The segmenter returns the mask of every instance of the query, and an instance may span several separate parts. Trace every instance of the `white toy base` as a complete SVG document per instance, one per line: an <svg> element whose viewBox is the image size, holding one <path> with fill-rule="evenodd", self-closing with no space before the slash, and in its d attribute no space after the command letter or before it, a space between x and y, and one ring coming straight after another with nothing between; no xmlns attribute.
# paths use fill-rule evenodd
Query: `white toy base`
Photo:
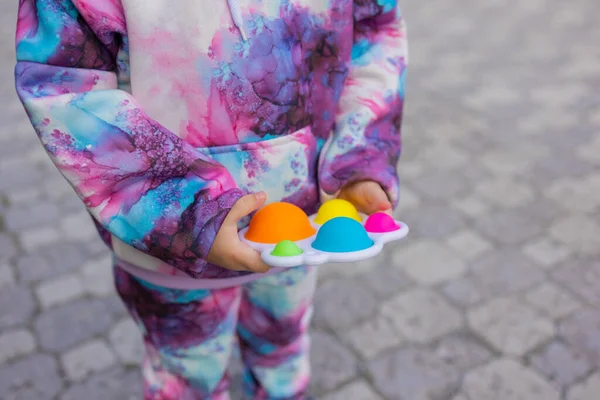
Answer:
<svg viewBox="0 0 600 400"><path fill-rule="evenodd" d="M372 233L368 232L368 236L374 241L374 245L366 249L358 251L338 253L321 251L313 248L312 244L316 237L316 234L308 238L294 243L304 252L302 254L294 256L274 256L271 253L277 244L265 244L253 242L248 240L244 237L249 228L245 228L239 232L240 239L261 253L262 260L270 266L288 268L303 265L308 265L315 266L327 263L350 262L355 262L365 260L377 256L382 250L386 243L403 239L409 232L409 228L403 221L395 221L401 228L392 232L380 233ZM314 223L315 214L308 218L315 228L319 229L319 225Z"/></svg>

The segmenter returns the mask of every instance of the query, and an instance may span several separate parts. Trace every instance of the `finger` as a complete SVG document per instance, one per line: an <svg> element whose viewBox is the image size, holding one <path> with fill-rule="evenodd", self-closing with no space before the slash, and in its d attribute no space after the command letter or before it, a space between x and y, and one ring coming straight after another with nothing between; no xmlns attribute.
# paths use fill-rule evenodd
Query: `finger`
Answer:
<svg viewBox="0 0 600 400"><path fill-rule="evenodd" d="M237 254L240 254L240 259L243 267L248 270L254 272L259 273L263 273L268 271L272 268L263 261L259 252L255 250L248 246L245 246L244 250Z"/></svg>
<svg viewBox="0 0 600 400"><path fill-rule="evenodd" d="M345 198L356 206L359 212L367 214L371 214L379 211L383 211L391 208L391 204L388 199L387 196L379 184L372 182L360 182L349 187L344 194Z"/></svg>
<svg viewBox="0 0 600 400"><path fill-rule="evenodd" d="M377 211L382 211L386 209L391 207L389 200L385 192L380 185L375 182L364 182L360 187L362 193L361 194L366 201L367 204L373 207L377 208Z"/></svg>
<svg viewBox="0 0 600 400"><path fill-rule="evenodd" d="M262 206L266 200L266 194L263 192L258 192L260 193L246 195L237 200L231 209L226 218L227 222L236 222L245 217Z"/></svg>
<svg viewBox="0 0 600 400"><path fill-rule="evenodd" d="M246 266L239 263L232 262L228 262L220 265L216 264L219 266L228 270L235 271L250 271Z"/></svg>
<svg viewBox="0 0 600 400"><path fill-rule="evenodd" d="M210 263L229 270L238 271L247 271L248 269L240 262L236 260L231 256L233 249L229 248L225 251L219 250L214 245L208 255L207 260Z"/></svg>
<svg viewBox="0 0 600 400"><path fill-rule="evenodd" d="M368 203L366 199L361 194L361 189L353 187L342 192L338 197L341 199L348 201L354 205L359 212L367 214L371 214L371 208Z"/></svg>

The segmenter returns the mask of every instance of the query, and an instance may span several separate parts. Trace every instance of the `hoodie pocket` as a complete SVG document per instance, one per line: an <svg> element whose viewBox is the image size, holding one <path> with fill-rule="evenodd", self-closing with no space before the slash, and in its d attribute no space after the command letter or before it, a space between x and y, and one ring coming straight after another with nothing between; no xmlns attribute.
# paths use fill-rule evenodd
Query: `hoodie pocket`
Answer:
<svg viewBox="0 0 600 400"><path fill-rule="evenodd" d="M225 146L220 146L200 149L215 160L225 166L241 189L248 193L263 191L267 193L267 202L286 201L297 205L308 212L312 212L318 202L317 171L317 161L318 155L317 144L310 127L306 127L290 134L268 140Z"/></svg>

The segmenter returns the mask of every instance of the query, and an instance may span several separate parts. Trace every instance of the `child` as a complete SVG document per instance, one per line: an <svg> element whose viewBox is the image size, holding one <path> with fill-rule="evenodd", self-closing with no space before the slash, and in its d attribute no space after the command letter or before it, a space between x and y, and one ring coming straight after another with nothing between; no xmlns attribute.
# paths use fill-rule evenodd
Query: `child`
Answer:
<svg viewBox="0 0 600 400"><path fill-rule="evenodd" d="M284 271L266 266L256 252L238 240L237 231L266 200L292 202L310 213L326 198L341 197L351 201L363 212L390 211L398 198L398 181L395 169L399 154L406 55L404 24L394 0L20 0L16 40L17 52L16 85L19 96L46 151L86 205L104 239L114 252L116 287L127 308L140 327L147 350L143 366L145 399L227 399L228 381L226 367L237 334L246 368L244 382L249 399L306 399L309 371L307 330L310 322L316 270L305 265Z"/></svg>

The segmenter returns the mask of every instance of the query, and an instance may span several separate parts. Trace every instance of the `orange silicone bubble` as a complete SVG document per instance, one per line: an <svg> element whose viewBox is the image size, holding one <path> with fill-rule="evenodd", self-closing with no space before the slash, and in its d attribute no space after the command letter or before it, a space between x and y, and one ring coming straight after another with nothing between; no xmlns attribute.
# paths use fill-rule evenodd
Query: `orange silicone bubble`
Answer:
<svg viewBox="0 0 600 400"><path fill-rule="evenodd" d="M278 202L269 204L257 211L250 222L248 230L245 235L246 239L253 242L267 244L276 244L284 240L295 241L306 239L314 235L316 231L311 225L307 216L301 208L289 203Z"/></svg>

